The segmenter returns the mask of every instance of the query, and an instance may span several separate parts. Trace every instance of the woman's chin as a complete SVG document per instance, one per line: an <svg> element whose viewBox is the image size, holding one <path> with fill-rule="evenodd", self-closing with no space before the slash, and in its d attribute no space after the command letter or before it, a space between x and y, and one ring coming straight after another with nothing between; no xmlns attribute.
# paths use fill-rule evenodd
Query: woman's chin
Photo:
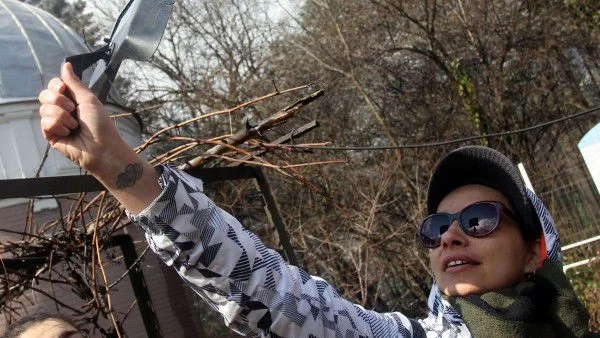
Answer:
<svg viewBox="0 0 600 338"><path fill-rule="evenodd" d="M486 292L481 287L471 283L461 282L459 283L455 283L442 288L443 293L448 296L465 296L474 294L478 295Z"/></svg>

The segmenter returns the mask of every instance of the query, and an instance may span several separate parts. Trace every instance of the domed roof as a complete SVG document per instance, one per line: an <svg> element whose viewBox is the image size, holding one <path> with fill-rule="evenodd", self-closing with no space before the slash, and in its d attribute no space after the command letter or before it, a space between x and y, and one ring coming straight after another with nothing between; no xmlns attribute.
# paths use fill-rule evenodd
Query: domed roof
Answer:
<svg viewBox="0 0 600 338"><path fill-rule="evenodd" d="M89 52L88 49L79 35L52 15L34 6L15 0L0 0L0 103L36 100L41 90L46 87L49 80L60 75L60 67L66 56ZM88 69L84 74L84 79L89 77L91 73Z"/></svg>

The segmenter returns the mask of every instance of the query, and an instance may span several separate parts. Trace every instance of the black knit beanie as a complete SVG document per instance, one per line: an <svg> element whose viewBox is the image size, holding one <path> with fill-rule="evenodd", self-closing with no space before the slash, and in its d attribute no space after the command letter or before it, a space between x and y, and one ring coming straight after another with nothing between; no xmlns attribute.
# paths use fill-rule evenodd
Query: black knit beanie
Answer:
<svg viewBox="0 0 600 338"><path fill-rule="evenodd" d="M461 186L472 184L478 184L487 186L500 192L510 201L511 205L517 216L521 231L526 241L538 239L542 230L539 219L531 202L526 194L526 189L517 167L503 154L491 148L478 146L467 146L456 149L444 156L437 165L432 175L429 185L427 204L429 214L435 213L440 202L446 195Z"/></svg>

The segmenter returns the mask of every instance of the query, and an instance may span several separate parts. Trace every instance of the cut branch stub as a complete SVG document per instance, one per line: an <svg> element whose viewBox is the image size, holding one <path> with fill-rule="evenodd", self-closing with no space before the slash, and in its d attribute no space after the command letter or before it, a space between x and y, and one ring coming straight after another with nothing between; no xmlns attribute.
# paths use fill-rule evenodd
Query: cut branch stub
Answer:
<svg viewBox="0 0 600 338"><path fill-rule="evenodd" d="M324 95L324 90L320 90L313 93L284 108L275 114L259 122L256 126L252 126L239 131L223 141L228 145L238 145L250 139L260 135L264 132L286 121L294 116L299 111L307 105ZM217 145L207 151L202 155L191 160L180 166L180 169L187 170L200 166L207 158L216 155L221 155L231 148L225 145Z"/></svg>

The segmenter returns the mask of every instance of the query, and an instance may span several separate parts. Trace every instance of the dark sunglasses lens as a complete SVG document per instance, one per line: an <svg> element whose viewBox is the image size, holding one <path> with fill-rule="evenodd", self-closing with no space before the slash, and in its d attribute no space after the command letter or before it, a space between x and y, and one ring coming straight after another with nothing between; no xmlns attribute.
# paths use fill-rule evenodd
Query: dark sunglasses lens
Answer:
<svg viewBox="0 0 600 338"><path fill-rule="evenodd" d="M449 228L449 217L442 215L431 215L422 222L420 226L419 233L419 237L421 242L425 247L432 248L439 246L440 244L441 235Z"/></svg>
<svg viewBox="0 0 600 338"><path fill-rule="evenodd" d="M461 215L461 224L464 231L469 235L478 237L487 235L493 231L497 226L499 222L499 210L496 205L489 203L479 203L466 208Z"/></svg>

